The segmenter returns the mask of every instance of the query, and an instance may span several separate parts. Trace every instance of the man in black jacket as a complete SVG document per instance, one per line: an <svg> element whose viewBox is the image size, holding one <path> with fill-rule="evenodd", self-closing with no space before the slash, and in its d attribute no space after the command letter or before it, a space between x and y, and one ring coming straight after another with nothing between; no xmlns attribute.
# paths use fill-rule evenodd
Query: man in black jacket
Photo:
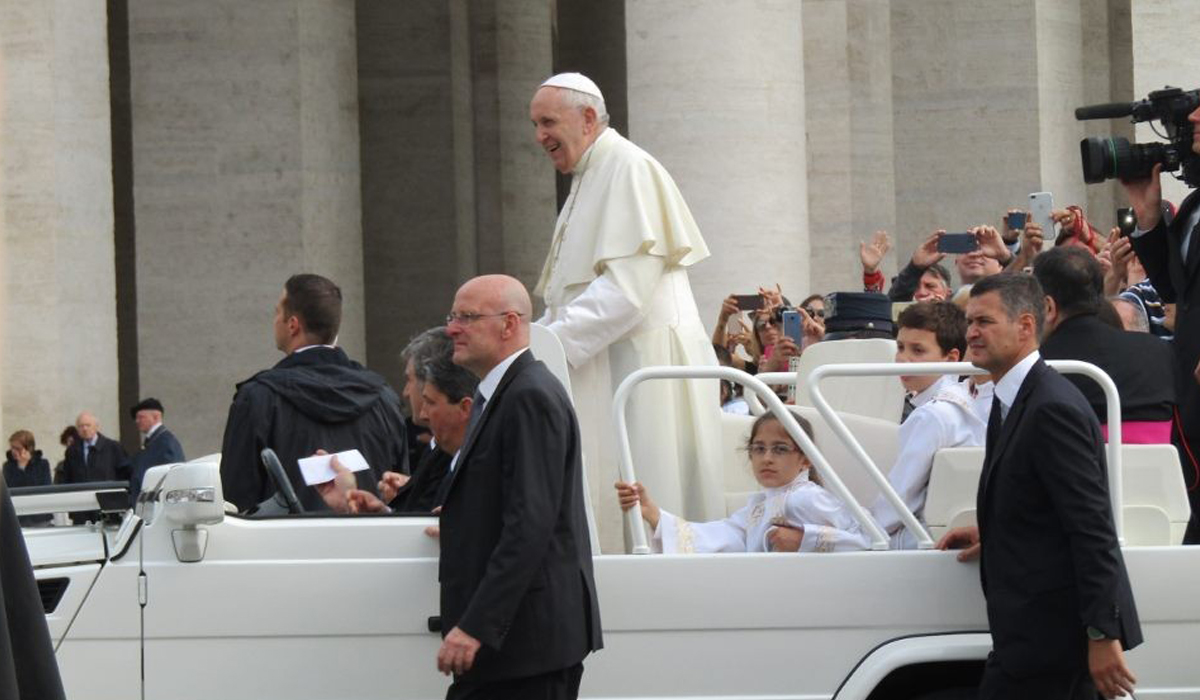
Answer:
<svg viewBox="0 0 1200 700"><path fill-rule="evenodd" d="M162 424L164 408L161 402L152 397L143 400L129 410L142 438L142 449L133 456L130 485L131 502L135 502L140 491L146 470L155 466L178 463L185 461L183 449L177 438Z"/></svg>
<svg viewBox="0 0 1200 700"><path fill-rule="evenodd" d="M1097 316L1108 302L1103 293L1103 271L1095 257L1082 247L1057 247L1035 258L1033 272L1047 296L1045 333L1040 350L1044 359L1080 360L1095 364L1112 378L1120 395L1122 420L1131 428L1123 436L1125 442L1168 442L1175 400L1174 357L1169 343L1147 333L1126 332L1103 321ZM1101 423L1107 423L1107 403L1102 390L1094 380L1080 375L1066 375L1068 379L1082 392Z"/></svg>
<svg viewBox="0 0 1200 700"><path fill-rule="evenodd" d="M86 411L77 416L76 427L80 437L66 449L64 470L66 483L81 483L102 481L127 480L130 475L130 463L124 450L119 443L99 433L100 424L92 413Z"/></svg>
<svg viewBox="0 0 1200 700"><path fill-rule="evenodd" d="M968 304L967 360L990 372L996 383L977 500L978 527L955 528L943 537L938 548L966 548L959 560L980 559L980 573L993 643L980 688L980 700L1007 698L1065 698L1094 700L1097 690L1107 698L1132 691L1135 678L1126 665L1123 653L1143 641L1133 597L1114 527L1101 431L1090 405L1070 382L1046 365L1038 354L1038 338L1043 322L1044 294L1034 277L1010 273L988 277L973 286Z"/></svg>
<svg viewBox="0 0 1200 700"><path fill-rule="evenodd" d="M603 646L583 497L579 428L573 408L560 382L528 351L531 304L525 288L514 278L494 275L471 279L458 290L446 329L454 340L454 361L481 378L467 433L452 470L440 520L441 621L446 634L437 658L439 671L456 674L446 698L577 698L584 656Z"/></svg>
<svg viewBox="0 0 1200 700"><path fill-rule="evenodd" d="M358 488L375 494L378 477L385 470L408 472L405 430L397 395L380 375L353 361L335 344L341 319L342 291L331 281L315 274L300 274L289 278L275 310L274 331L277 348L288 355L277 364L239 384L227 418L220 468L225 499L246 512L273 494L274 488L261 465L260 451L268 446L276 452L305 510L324 510L326 506L318 493L304 484L297 462L323 448L330 453L357 448L372 468L355 473Z"/></svg>
<svg viewBox="0 0 1200 700"><path fill-rule="evenodd" d="M1179 414L1174 439L1179 449L1193 515L1183 542L1200 545L1200 465L1196 461L1200 446L1200 283L1200 196L1200 192L1193 192L1187 196L1173 219L1164 215L1165 208L1160 182L1161 166L1155 165L1149 179L1123 183L1137 220L1137 228L1130 236L1134 250L1145 268L1154 287L1164 302L1176 304L1175 333L1173 343L1176 353ZM1193 154L1200 154L1200 107L1188 117L1193 127Z"/></svg>

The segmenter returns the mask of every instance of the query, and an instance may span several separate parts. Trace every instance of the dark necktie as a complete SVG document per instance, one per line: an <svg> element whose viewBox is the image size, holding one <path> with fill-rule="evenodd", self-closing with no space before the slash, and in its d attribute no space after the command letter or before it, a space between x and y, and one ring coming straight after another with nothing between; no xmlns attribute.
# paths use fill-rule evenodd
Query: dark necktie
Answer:
<svg viewBox="0 0 1200 700"><path fill-rule="evenodd" d="M915 408L915 407L912 401L912 395L906 394L905 396L902 413L901 423L905 422Z"/></svg>
<svg viewBox="0 0 1200 700"><path fill-rule="evenodd" d="M469 417L466 433L467 435L471 434L479 418L482 413L487 402L486 398L482 396L481 392L477 390L473 397L473 402Z"/></svg>
<svg viewBox="0 0 1200 700"><path fill-rule="evenodd" d="M1002 405L998 397L994 396L988 422L985 450L988 458L990 458L998 440L1003 421L1003 417Z"/></svg>

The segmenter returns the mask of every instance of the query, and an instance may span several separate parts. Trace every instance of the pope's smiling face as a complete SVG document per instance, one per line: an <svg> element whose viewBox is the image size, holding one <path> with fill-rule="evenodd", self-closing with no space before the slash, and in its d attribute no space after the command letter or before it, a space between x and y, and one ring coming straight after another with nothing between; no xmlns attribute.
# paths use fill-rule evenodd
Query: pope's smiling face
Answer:
<svg viewBox="0 0 1200 700"><path fill-rule="evenodd" d="M589 107L581 109L566 99L567 90L554 87L543 87L538 90L530 104L530 117L535 129L535 140L545 151L559 172L567 175L573 171L583 154L595 139L600 129L595 110Z"/></svg>

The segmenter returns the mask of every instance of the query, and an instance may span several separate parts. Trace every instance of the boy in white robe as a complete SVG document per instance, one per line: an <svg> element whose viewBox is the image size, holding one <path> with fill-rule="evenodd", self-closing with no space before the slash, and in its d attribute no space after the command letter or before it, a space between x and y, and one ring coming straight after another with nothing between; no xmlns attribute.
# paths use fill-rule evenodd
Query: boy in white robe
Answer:
<svg viewBox="0 0 1200 700"><path fill-rule="evenodd" d="M973 397L954 375L901 376L902 383L909 392L914 409L901 425L899 435L900 451L887 477L895 491L923 525L923 513L934 456L941 448L983 445L986 435L986 420L981 420L975 409ZM929 301L915 304L905 309L898 317L897 362L958 362L965 349L966 320L962 311L950 302ZM894 549L913 549L917 547L917 538L905 528L897 512L881 493L870 509L880 527L890 536L890 547Z"/></svg>
<svg viewBox="0 0 1200 700"><path fill-rule="evenodd" d="M754 424L747 446L755 479L764 490L751 496L747 505L725 519L699 523L688 521L658 507L642 484L617 482L618 501L623 511L640 504L643 517L653 530L652 545L657 552L676 553L749 552L823 552L868 549L869 541L843 502L821 486L808 459L772 414L763 414ZM811 424L797 415L797 420L808 435L812 435Z"/></svg>

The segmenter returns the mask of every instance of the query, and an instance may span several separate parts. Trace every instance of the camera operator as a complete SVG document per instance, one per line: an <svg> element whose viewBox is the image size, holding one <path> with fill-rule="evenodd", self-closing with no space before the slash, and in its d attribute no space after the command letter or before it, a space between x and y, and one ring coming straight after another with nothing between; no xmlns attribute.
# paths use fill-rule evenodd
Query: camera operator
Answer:
<svg viewBox="0 0 1200 700"><path fill-rule="evenodd" d="M1195 284L1200 256L1200 194L1194 191L1186 197L1176 216L1170 220L1165 216L1160 177L1162 165L1156 164L1147 179L1125 180L1123 184L1137 220L1137 229L1130 235L1134 250L1145 268L1154 287L1166 302L1177 302L1174 341L1180 379L1179 393L1179 412L1176 417L1176 440L1182 442L1181 456L1193 515L1184 542L1191 544L1200 544L1200 468L1191 458L1200 444L1200 285ZM1200 155L1200 108L1196 108L1186 118L1193 126L1192 152Z"/></svg>

